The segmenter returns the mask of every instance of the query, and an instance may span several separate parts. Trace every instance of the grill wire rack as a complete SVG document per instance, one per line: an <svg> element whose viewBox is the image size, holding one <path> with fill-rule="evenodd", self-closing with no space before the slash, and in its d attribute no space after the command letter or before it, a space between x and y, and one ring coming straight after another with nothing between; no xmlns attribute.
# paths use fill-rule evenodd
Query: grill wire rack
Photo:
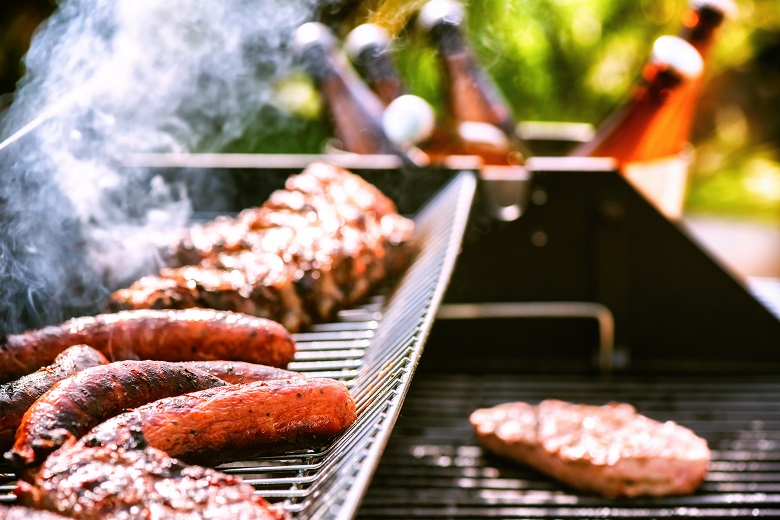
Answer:
<svg viewBox="0 0 780 520"><path fill-rule="evenodd" d="M341 311L334 322L316 325L309 331L295 335L299 352L287 368L312 377L327 377L345 381L356 403L358 415L356 423L336 441L322 451L297 453L223 465L217 469L239 476L272 503L278 503L295 518L332 518L345 519L354 517L392 431L459 253L476 187L476 178L473 172L463 171L454 176L414 217L415 229L412 241L417 253L411 265L391 288L357 307ZM12 503L15 475L0 463L0 503Z"/></svg>
<svg viewBox="0 0 780 520"><path fill-rule="evenodd" d="M497 374L428 374L424 364L436 361L427 354L404 404L403 411L357 516L366 519L521 519L608 519L643 520L670 518L780 518L780 378L772 376L661 376L643 377L624 375L604 380L585 376ZM513 401L539 402L549 397L598 406L610 401L630 402L643 414L660 421L671 420L689 428L707 440L713 455L705 482L693 495L612 499L577 492L532 469L492 455L481 448L468 419L475 409Z"/></svg>

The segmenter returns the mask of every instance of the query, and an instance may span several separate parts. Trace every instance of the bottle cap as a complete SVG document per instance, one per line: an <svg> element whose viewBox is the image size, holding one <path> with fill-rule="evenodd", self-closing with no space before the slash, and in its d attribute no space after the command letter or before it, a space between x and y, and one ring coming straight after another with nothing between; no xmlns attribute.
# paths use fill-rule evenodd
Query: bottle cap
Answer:
<svg viewBox="0 0 780 520"><path fill-rule="evenodd" d="M665 65L669 67L686 79L694 79L701 75L703 68L703 59L697 50L689 43L679 37L666 35L658 38L654 43L651 58L651 62Z"/></svg>
<svg viewBox="0 0 780 520"><path fill-rule="evenodd" d="M395 144L401 146L412 145L423 141L432 135L435 124L435 114L429 103L416 95L402 95L391 102L386 108L382 117L382 123L386 136Z"/></svg>
<svg viewBox="0 0 780 520"><path fill-rule="evenodd" d="M348 35L345 41L344 47L349 56L355 61L363 51L371 47L375 47L385 51L390 45L390 38L386 30L377 24L367 23L355 27Z"/></svg>
<svg viewBox="0 0 780 520"><path fill-rule="evenodd" d="M436 26L441 24L460 25L464 17L464 10L463 6L459 1L453 0L429 0L420 10L418 14L418 24L425 30L429 30Z"/></svg>
<svg viewBox="0 0 780 520"><path fill-rule="evenodd" d="M336 45L336 38L330 29L326 26L318 22L309 22L300 26L294 31L291 42L291 46L296 52L301 53L313 45L319 45L330 49Z"/></svg>
<svg viewBox="0 0 780 520"><path fill-rule="evenodd" d="M718 12L723 14L724 17L732 17L736 14L737 8L735 2L732 0L690 0L690 7L696 10L707 9Z"/></svg>

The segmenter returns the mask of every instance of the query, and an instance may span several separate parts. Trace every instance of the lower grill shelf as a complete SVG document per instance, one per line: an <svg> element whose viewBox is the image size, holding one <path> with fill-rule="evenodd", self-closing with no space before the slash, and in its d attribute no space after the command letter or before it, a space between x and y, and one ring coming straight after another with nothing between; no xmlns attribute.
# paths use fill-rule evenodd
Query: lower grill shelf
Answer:
<svg viewBox="0 0 780 520"><path fill-rule="evenodd" d="M609 380L581 377L504 375L437 375L418 373L359 513L359 518L625 518L629 519L681 517L714 518L780 517L780 378L631 378L617 377ZM708 441L713 458L707 478L695 495L685 496L607 500L597 496L578 493L536 471L488 454L479 446L467 418L474 409L511 401L538 402L547 398L597 405L612 401L630 402L643 414L660 421L671 420L690 428Z"/></svg>

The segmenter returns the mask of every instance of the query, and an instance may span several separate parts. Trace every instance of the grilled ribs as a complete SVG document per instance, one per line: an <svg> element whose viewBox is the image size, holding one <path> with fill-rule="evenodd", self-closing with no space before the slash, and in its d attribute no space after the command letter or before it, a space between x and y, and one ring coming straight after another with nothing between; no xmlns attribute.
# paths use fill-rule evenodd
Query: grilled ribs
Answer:
<svg viewBox="0 0 780 520"><path fill-rule="evenodd" d="M704 479L710 458L707 442L688 429L671 422L661 423L640 415L630 404L612 403L602 406L579 405L550 399L536 406L521 402L501 404L492 408L475 410L469 418L478 438L487 449L497 454L531 466L577 489L601 494L607 497L649 495L687 494L693 492Z"/></svg>
<svg viewBox="0 0 780 520"><path fill-rule="evenodd" d="M291 331L301 330L313 322L330 320L339 308L356 302L382 279L405 268L409 254L407 243L414 226L411 221L399 215L393 202L365 180L338 167L316 162L302 172L287 179L285 189L274 192L262 206L245 210L235 218L221 217L211 222L192 227L178 246L179 266L162 269L159 274L142 278L127 288L114 292L110 305L111 309L174 308L205 307L238 311L278 321Z"/></svg>
<svg viewBox="0 0 780 520"><path fill-rule="evenodd" d="M33 483L19 482L17 490L20 502L26 506L59 512L73 518L88 520L121 520L203 518L237 520L282 520L284 515L270 507L264 499L254 494L254 489L237 478L208 468L187 465L154 448L127 450L111 446L88 447L73 441L49 457L36 475Z"/></svg>

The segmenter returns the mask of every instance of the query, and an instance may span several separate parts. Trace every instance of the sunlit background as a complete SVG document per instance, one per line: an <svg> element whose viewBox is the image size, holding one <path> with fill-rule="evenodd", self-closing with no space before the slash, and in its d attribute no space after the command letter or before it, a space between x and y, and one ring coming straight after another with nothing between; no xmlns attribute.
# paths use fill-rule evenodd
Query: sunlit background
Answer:
<svg viewBox="0 0 780 520"><path fill-rule="evenodd" d="M473 50L499 87L518 120L587 122L596 125L625 98L637 78L655 37L678 32L686 0L480 0L467 3L468 34ZM737 0L738 12L721 30L719 41L706 70L707 82L699 104L692 137L695 155L686 204L687 216L710 216L751 223L775 232L780 226L780 11L777 0ZM293 73L275 84L276 106L264 106L241 137L220 145L220 152L320 152L328 134L319 99L305 75ZM442 109L442 91L434 52L426 40L414 30L413 15L422 0L366 0L355 2L330 2L341 16L333 24L341 36L363 21L379 22L396 34L396 61L409 90ZM0 16L0 109L12 102L17 81L24 73L24 53L37 26L56 8L53 0L28 0L24 2L2 2Z"/></svg>

